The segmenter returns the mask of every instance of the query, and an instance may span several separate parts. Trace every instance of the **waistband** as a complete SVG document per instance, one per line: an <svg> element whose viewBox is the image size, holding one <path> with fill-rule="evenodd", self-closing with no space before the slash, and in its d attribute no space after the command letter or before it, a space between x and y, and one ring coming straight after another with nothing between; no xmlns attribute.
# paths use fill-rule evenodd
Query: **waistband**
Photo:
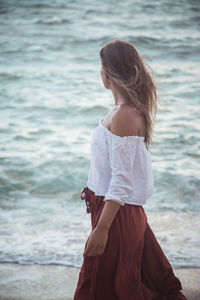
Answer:
<svg viewBox="0 0 200 300"><path fill-rule="evenodd" d="M95 200L94 202L97 203L100 201L102 201L104 198L104 196L99 195L95 195L95 192L91 190L88 186L85 186L80 194L80 198L83 200L85 200L86 206L86 211L87 213L91 213L91 206L92 208L94 204L93 201L91 200ZM127 203L126 202L126 206L134 207L138 208L138 207L142 208L143 211L144 209L142 205Z"/></svg>
<svg viewBox="0 0 200 300"><path fill-rule="evenodd" d="M87 208L86 206L86 211L87 213L91 213L91 209L89 204L89 200L88 202L87 197L89 193L93 193L94 194L93 190L92 192L87 186L85 187L84 188L81 193L80 196L83 201L84 199L86 204Z"/></svg>
<svg viewBox="0 0 200 300"><path fill-rule="evenodd" d="M92 200L95 200L95 203L101 200L101 202L104 197L104 196L95 195L95 192L91 190L88 186L85 186L81 193L80 194L80 198L85 201L87 208L86 206L86 211L87 213L91 213L91 210ZM90 204L91 201L91 206Z"/></svg>

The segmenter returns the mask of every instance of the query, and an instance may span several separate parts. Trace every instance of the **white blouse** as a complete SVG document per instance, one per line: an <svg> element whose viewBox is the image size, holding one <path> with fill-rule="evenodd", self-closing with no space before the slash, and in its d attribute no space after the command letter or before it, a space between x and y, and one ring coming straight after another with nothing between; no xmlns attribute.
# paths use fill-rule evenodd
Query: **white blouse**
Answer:
<svg viewBox="0 0 200 300"><path fill-rule="evenodd" d="M122 137L114 134L103 124L101 119L98 126L95 129L92 135L91 144L91 160L87 184L88 188L95 192L95 195L100 195L105 196L104 201L109 200L115 201L123 206L125 203L137 205L144 205L146 201L154 192L154 183L151 162L150 153L146 146L143 136L124 136Z"/></svg>

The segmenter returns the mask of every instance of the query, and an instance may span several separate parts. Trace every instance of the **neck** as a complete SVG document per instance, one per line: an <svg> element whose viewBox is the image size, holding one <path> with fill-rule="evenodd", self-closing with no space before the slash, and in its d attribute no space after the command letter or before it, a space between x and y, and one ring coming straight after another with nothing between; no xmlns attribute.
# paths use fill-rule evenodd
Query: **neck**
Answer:
<svg viewBox="0 0 200 300"><path fill-rule="evenodd" d="M127 104L127 101L123 100L116 100L115 98L115 102L114 106L117 107L123 104Z"/></svg>
<svg viewBox="0 0 200 300"><path fill-rule="evenodd" d="M114 107L117 107L115 108L119 107L124 104L127 104L127 101L122 101L124 102L120 101L116 103L115 101Z"/></svg>

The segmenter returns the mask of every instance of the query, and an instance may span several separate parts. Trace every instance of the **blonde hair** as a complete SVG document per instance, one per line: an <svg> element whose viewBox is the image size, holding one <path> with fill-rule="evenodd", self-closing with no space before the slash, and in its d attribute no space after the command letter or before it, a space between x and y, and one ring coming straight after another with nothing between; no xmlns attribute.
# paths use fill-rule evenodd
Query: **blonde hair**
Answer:
<svg viewBox="0 0 200 300"><path fill-rule="evenodd" d="M144 118L145 122L145 142L148 150L150 144L152 143L152 139L154 123L156 116L158 106L157 99L157 89L153 77L150 67L145 64L144 61L138 52L134 45L126 41L116 39L118 40L112 40L105 44L101 49L99 54L101 59L102 66L108 76L112 78L117 87L128 103L140 110Z"/></svg>

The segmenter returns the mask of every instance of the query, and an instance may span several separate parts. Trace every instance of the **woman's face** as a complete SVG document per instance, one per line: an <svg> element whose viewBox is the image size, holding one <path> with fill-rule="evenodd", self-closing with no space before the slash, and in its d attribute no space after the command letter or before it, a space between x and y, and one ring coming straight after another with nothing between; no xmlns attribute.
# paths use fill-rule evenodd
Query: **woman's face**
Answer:
<svg viewBox="0 0 200 300"><path fill-rule="evenodd" d="M100 70L102 80L104 85L106 89L110 89L110 79L103 68L102 66L101 68L101 72Z"/></svg>

